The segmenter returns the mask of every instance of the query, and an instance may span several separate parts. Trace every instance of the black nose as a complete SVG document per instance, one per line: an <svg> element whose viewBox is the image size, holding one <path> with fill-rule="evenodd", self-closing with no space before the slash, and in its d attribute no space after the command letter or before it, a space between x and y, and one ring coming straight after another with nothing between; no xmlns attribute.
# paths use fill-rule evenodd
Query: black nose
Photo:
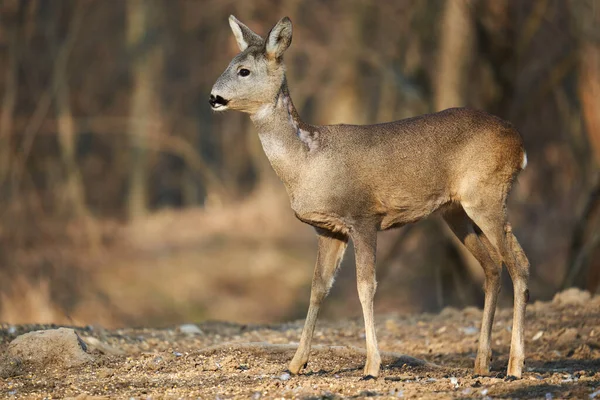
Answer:
<svg viewBox="0 0 600 400"><path fill-rule="evenodd" d="M214 107L218 104L220 104L224 106L227 105L228 101L229 100L226 100L220 96L219 95L215 96L216 95L211 94L209 100L209 104L213 107Z"/></svg>

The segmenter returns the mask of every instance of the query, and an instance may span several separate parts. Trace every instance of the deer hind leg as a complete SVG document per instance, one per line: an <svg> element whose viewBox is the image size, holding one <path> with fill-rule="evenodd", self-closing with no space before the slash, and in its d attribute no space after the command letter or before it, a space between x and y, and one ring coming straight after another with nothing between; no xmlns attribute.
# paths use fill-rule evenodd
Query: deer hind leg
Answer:
<svg viewBox="0 0 600 400"><path fill-rule="evenodd" d="M367 227L354 230L351 236L354 244L356 261L357 285L358 293L362 308L365 326L367 358L364 370L364 379L370 379L378 377L381 361L378 348L374 322L373 301L376 289L375 259L377 231L374 227Z"/></svg>
<svg viewBox="0 0 600 400"><path fill-rule="evenodd" d="M308 361L312 338L317 319L320 306L322 302L327 295L333 283L336 272L340 265L345 250L347 245L348 237L341 234L332 233L322 230L317 230L318 236L318 248L317 259L312 282L311 291L310 304L301 337L300 343L295 355L289 365L289 371L296 375L300 370Z"/></svg>
<svg viewBox="0 0 600 400"><path fill-rule="evenodd" d="M514 289L514 300L513 323L510 354L507 372L508 376L521 378L524 361L524 324L526 304L529 296L528 286L529 270L529 262L512 231L511 225L507 221L505 205L506 191L501 196L495 197L498 201L494 201L494 196L481 196L478 202L463 204L464 209L469 216L484 233L501 255L511 277Z"/></svg>
<svg viewBox="0 0 600 400"><path fill-rule="evenodd" d="M500 285L500 277L502 266L501 256L491 244L483 232L477 227L460 206L445 213L444 218L448 225L458 238L473 255L483 268L485 276L484 288L485 298L477 356L475 361L474 372L480 375L488 375L492 353L491 348L491 333Z"/></svg>

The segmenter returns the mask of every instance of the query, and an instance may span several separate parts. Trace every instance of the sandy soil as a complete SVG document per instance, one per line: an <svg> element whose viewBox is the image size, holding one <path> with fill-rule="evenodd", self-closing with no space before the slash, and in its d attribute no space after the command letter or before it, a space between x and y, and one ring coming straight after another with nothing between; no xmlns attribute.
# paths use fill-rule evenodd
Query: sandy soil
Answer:
<svg viewBox="0 0 600 400"><path fill-rule="evenodd" d="M202 333L185 333L186 328L105 330L89 327L75 329L89 346L94 361L82 367L63 369L50 365L43 369L29 369L24 365L16 376L0 378L0 396L19 398L94 398L98 396L109 398L289 398L312 399L363 398L584 398L600 396L600 296L590 298L586 293L571 291L560 295L552 302L531 304L527 312L527 351L526 370L522 380L506 381L504 375L508 357L510 339L511 309L498 309L493 335L494 357L491 377L473 376L472 367L475 355L481 311L472 307L463 310L447 309L436 315L426 314L407 316L387 315L378 317L377 330L385 364L378 380L360 381L363 362L364 332L361 320L321 321L316 330L313 350L307 369L299 376L289 376L285 371L301 332L302 320L287 324L254 326L215 322L199 324ZM2 350L19 334L48 326L2 326L0 333Z"/></svg>

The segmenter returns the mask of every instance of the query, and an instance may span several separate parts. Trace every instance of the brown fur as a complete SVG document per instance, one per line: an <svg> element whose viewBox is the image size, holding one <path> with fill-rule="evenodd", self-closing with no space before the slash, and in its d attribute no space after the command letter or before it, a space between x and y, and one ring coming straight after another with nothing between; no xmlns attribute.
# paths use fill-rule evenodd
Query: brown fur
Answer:
<svg viewBox="0 0 600 400"><path fill-rule="evenodd" d="M393 122L367 126L347 125L314 126L303 122L294 107L288 90L282 56L291 42L292 26L288 18L281 19L263 42L232 16L230 20L242 52L235 57L213 88L212 94L228 101L227 106L216 109L235 109L249 113L257 129L266 154L289 194L291 206L299 219L318 228L319 244L309 310L299 348L289 367L296 374L307 361L313 331L320 305L329 290L349 238L353 239L356 256L358 290L365 320L367 359L364 374L377 377L380 361L373 320L373 298L376 286L375 275L376 231L415 222L440 209L451 228L482 265L486 277L485 288L486 298L478 354L475 364L476 374L489 372L491 328L500 284L499 279L502 261L506 264L515 285L515 314L508 374L520 378L524 361L523 326L529 264L512 231L506 217L506 200L512 183L526 162L521 136L511 124L485 112L464 108L456 108ZM241 77L238 72L242 68L250 69L250 76Z"/></svg>

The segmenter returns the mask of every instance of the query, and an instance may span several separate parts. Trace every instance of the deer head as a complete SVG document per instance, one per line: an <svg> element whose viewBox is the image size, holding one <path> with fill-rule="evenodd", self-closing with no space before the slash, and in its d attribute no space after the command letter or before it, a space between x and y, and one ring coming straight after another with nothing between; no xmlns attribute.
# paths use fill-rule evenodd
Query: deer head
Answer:
<svg viewBox="0 0 600 400"><path fill-rule="evenodd" d="M283 62L283 54L290 45L292 38L292 22L287 16L282 19L271 29L265 40L233 16L229 18L230 25L241 52L234 57L226 69L213 86L210 97L209 102L214 111L223 111L229 109L254 114L263 106L274 102L285 78L285 68Z"/></svg>

